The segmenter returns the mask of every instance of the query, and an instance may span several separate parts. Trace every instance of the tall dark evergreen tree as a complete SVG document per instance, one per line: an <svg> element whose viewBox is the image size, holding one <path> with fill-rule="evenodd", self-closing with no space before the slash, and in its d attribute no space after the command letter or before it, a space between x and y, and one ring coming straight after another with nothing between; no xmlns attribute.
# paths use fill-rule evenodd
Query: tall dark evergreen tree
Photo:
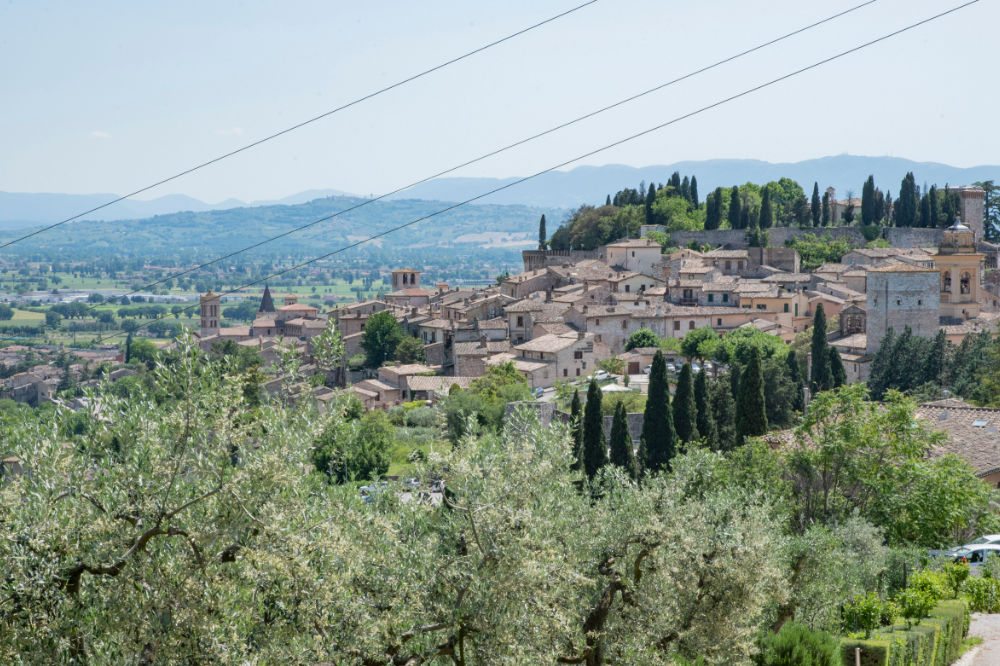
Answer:
<svg viewBox="0 0 1000 666"><path fill-rule="evenodd" d="M670 469L671 461L676 452L676 440L669 400L669 390L666 372L666 363L661 351L657 351L652 362L648 388L647 400L644 412L642 432L640 440L640 461L644 472L650 473Z"/></svg>
<svg viewBox="0 0 1000 666"><path fill-rule="evenodd" d="M829 193L827 190L822 197L822 226L829 226L831 219L831 205Z"/></svg>
<svg viewBox="0 0 1000 666"><path fill-rule="evenodd" d="M689 195L689 199L693 207L696 208L699 206L699 196L696 177L692 175L690 182Z"/></svg>
<svg viewBox="0 0 1000 666"><path fill-rule="evenodd" d="M654 218L653 207L656 197L656 188L654 184L650 183L649 188L644 201L644 208L646 224L655 224Z"/></svg>
<svg viewBox="0 0 1000 666"><path fill-rule="evenodd" d="M760 353L757 347L753 345L750 352L750 358L742 374L740 382L740 391L737 400L736 421L738 434L742 437L750 437L764 435L767 431L767 424L766 407L764 393L764 383L762 371Z"/></svg>
<svg viewBox="0 0 1000 666"><path fill-rule="evenodd" d="M582 469L583 461L582 456L583 446L583 416L581 402L579 396L579 391L575 389L570 409L571 421L571 433L573 437L573 447L574 461L572 465L572 469Z"/></svg>
<svg viewBox="0 0 1000 666"><path fill-rule="evenodd" d="M547 241L546 222L545 214L542 214L540 219L539 226L539 250L545 250L547 245Z"/></svg>
<svg viewBox="0 0 1000 666"><path fill-rule="evenodd" d="M836 388L842 386L846 383L846 372L839 353L836 347L828 346L828 362L830 369L830 378L831 388Z"/></svg>
<svg viewBox="0 0 1000 666"><path fill-rule="evenodd" d="M707 374L703 369L694 376L694 395L697 414L697 430L708 446L713 450L718 450L718 435L709 394Z"/></svg>
<svg viewBox="0 0 1000 666"><path fill-rule="evenodd" d="M929 217L921 221L922 226L927 227L937 227L940 223L941 207L936 186L932 185L927 194L929 211Z"/></svg>
<svg viewBox="0 0 1000 666"><path fill-rule="evenodd" d="M679 172L675 171L671 176L669 184L675 188L677 194L679 195L681 191L682 185L682 181Z"/></svg>
<svg viewBox="0 0 1000 666"><path fill-rule="evenodd" d="M718 229L721 219L721 213L716 199L715 192L709 192L705 201L705 216L704 229L709 230Z"/></svg>
<svg viewBox="0 0 1000 666"><path fill-rule="evenodd" d="M815 228L821 225L822 205L818 186L818 182L814 182L814 187L810 204L810 209L813 225Z"/></svg>
<svg viewBox="0 0 1000 666"><path fill-rule="evenodd" d="M697 427L697 410L694 395L691 363L685 363L680 371L672 403L674 426L678 439L682 442L689 442L699 438L699 433Z"/></svg>
<svg viewBox="0 0 1000 666"><path fill-rule="evenodd" d="M736 405L729 382L725 380L713 380L709 386L709 393L714 424L716 429L716 450L727 451L732 450L739 445L740 440L736 427Z"/></svg>
<svg viewBox="0 0 1000 666"><path fill-rule="evenodd" d="M127 335L125 343L125 348L124 361L127 365L131 360L131 350L133 339L133 333L130 331Z"/></svg>
<svg viewBox="0 0 1000 666"><path fill-rule="evenodd" d="M899 195L894 208L895 214L895 225L899 227L910 227L915 226L918 214L919 195L916 183L912 172L908 172L902 181Z"/></svg>
<svg viewBox="0 0 1000 666"><path fill-rule="evenodd" d="M601 391L596 382L592 380L589 385L586 404L584 410L583 437L583 466L588 478L593 478L601 467L605 466L608 462L607 446L603 428L603 417L601 411Z"/></svg>
<svg viewBox="0 0 1000 666"><path fill-rule="evenodd" d="M609 193L606 198L605 206L610 206L612 202L611 203L611 198Z"/></svg>
<svg viewBox="0 0 1000 666"><path fill-rule="evenodd" d="M729 376L730 382L730 389L732 397L734 401L738 400L740 388L742 369L738 363L731 363Z"/></svg>
<svg viewBox="0 0 1000 666"><path fill-rule="evenodd" d="M768 229L773 226L774 216L773 209L770 198L770 192L768 188L762 188L761 201L761 207L759 221L759 225L761 229Z"/></svg>
<svg viewBox="0 0 1000 666"><path fill-rule="evenodd" d="M681 197L690 202L690 185L688 177L684 176L680 186L680 193Z"/></svg>
<svg viewBox="0 0 1000 666"><path fill-rule="evenodd" d="M926 361L924 364L924 374L922 378L924 383L928 383L941 384L946 363L946 359L948 343L945 333L943 329L939 329L930 347Z"/></svg>
<svg viewBox="0 0 1000 666"><path fill-rule="evenodd" d="M930 198L929 193L925 193L920 200L919 213L917 221L917 226L934 226L932 222L933 218L931 211Z"/></svg>
<svg viewBox="0 0 1000 666"><path fill-rule="evenodd" d="M831 388L829 358L827 347L826 318L822 303L817 303L814 317L811 350L811 390L814 394Z"/></svg>
<svg viewBox="0 0 1000 666"><path fill-rule="evenodd" d="M616 406L610 436L610 463L622 468L633 479L638 478L638 471L624 403L620 402Z"/></svg>
<svg viewBox="0 0 1000 666"><path fill-rule="evenodd" d="M893 376L893 369L890 363L896 339L893 329L889 328L886 334L880 342L880 346L872 361L868 384L871 397L875 400L881 400L886 389L890 386Z"/></svg>
<svg viewBox="0 0 1000 666"><path fill-rule="evenodd" d="M803 375L794 350L790 349L786 356L786 372L790 382L794 384L793 398L791 408L795 411L800 412L804 411Z"/></svg>
<svg viewBox="0 0 1000 666"><path fill-rule="evenodd" d="M741 203L739 193L739 187L733 186L730 192L730 200L728 214L728 222L731 229L740 229L742 217L741 210Z"/></svg>
<svg viewBox="0 0 1000 666"><path fill-rule="evenodd" d="M876 204L876 195L873 175L869 175L863 186L862 193L861 211L862 223L869 226L877 221Z"/></svg>

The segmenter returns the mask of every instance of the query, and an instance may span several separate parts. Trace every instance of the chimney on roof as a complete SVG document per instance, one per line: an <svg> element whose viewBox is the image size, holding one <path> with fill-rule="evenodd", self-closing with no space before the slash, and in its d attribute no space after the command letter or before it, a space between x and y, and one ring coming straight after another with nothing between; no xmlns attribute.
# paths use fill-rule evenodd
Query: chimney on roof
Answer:
<svg viewBox="0 0 1000 666"><path fill-rule="evenodd" d="M480 337L480 343L484 346L482 347L486 347L488 342L488 338L487 334L483 333L482 333Z"/></svg>
<svg viewBox="0 0 1000 666"><path fill-rule="evenodd" d="M416 316L417 314L417 307L412 307L411 310L411 316Z"/></svg>

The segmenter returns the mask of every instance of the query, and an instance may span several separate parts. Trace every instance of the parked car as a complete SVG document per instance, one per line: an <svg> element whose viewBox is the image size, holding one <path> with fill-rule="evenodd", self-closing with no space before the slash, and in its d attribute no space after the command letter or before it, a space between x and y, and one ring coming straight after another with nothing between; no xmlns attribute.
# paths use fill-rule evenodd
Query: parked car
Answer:
<svg viewBox="0 0 1000 666"><path fill-rule="evenodd" d="M606 380L610 378L610 374L603 370L598 370L592 375L592 379L596 381L602 381Z"/></svg>
<svg viewBox="0 0 1000 666"><path fill-rule="evenodd" d="M651 373L651 365L647 365L644 369L643 367L642 373L648 375Z"/></svg>
<svg viewBox="0 0 1000 666"><path fill-rule="evenodd" d="M532 391L533 396L536 400L537 399L541 398L544 392L542 387L535 387Z"/></svg>
<svg viewBox="0 0 1000 666"><path fill-rule="evenodd" d="M692 363L691 368L693 373L697 373L702 371L702 366L697 363Z"/></svg>
<svg viewBox="0 0 1000 666"><path fill-rule="evenodd" d="M942 555L950 557L955 557L960 551L972 551L982 546L995 545L1000 545L1000 534L984 535L970 542L963 545L941 551L936 551L936 555Z"/></svg>
<svg viewBox="0 0 1000 666"><path fill-rule="evenodd" d="M991 553L1000 556L1000 544L981 544L971 548L962 547L954 550L953 555L953 560L957 562L966 562L972 565L982 564Z"/></svg>
<svg viewBox="0 0 1000 666"><path fill-rule="evenodd" d="M677 367L672 363L667 363L666 366L666 371L672 373L677 372Z"/></svg>

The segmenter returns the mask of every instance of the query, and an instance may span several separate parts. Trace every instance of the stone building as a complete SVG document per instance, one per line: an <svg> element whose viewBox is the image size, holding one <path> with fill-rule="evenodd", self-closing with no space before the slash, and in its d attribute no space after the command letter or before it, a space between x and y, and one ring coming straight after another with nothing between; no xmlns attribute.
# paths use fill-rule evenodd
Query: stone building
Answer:
<svg viewBox="0 0 1000 666"><path fill-rule="evenodd" d="M935 261L935 266L940 274L940 317L948 323L957 323L977 317L980 312L980 270L984 255L977 252L973 231L956 219L953 226L944 231Z"/></svg>
<svg viewBox="0 0 1000 666"><path fill-rule="evenodd" d="M899 334L908 326L914 335L929 338L935 336L939 328L940 308L939 275L936 270L901 262L897 262L886 266L870 269L867 280L866 318L867 354L874 354L878 351L881 341L890 328Z"/></svg>
<svg viewBox="0 0 1000 666"><path fill-rule="evenodd" d="M220 322L221 297L210 290L200 297L200 321L201 337L205 337L219 334Z"/></svg>

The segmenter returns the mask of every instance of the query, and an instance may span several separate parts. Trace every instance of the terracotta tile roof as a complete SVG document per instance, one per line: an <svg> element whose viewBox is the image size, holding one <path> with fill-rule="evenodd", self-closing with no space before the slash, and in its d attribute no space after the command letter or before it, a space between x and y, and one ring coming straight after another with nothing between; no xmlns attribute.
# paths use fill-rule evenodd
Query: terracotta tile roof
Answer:
<svg viewBox="0 0 1000 666"><path fill-rule="evenodd" d="M578 342L579 338L577 333L573 332L559 335L551 334L540 336L522 344L512 347L519 352L556 352L571 347Z"/></svg>
<svg viewBox="0 0 1000 666"><path fill-rule="evenodd" d="M629 239L615 242L607 245L608 248L645 248L660 247L658 243L648 238L641 238L639 239Z"/></svg>
<svg viewBox="0 0 1000 666"><path fill-rule="evenodd" d="M478 328L482 330L492 330L507 329L507 320L501 317L484 320L478 321Z"/></svg>
<svg viewBox="0 0 1000 666"><path fill-rule="evenodd" d="M921 272L935 272L935 270L931 268L919 266L903 262L894 262L885 266L877 267L869 269L869 272L890 273Z"/></svg>
<svg viewBox="0 0 1000 666"><path fill-rule="evenodd" d="M952 453L969 462L978 476L983 477L1000 470L1000 409L982 408L970 405L959 400L950 399L920 405L917 410L917 416L925 420L932 429L944 431L948 439L933 450L931 455L942 455L946 453Z"/></svg>
<svg viewBox="0 0 1000 666"><path fill-rule="evenodd" d="M454 376L408 376L406 380L407 387L412 391L426 391L447 392L453 384L457 384L461 389L467 389L478 377Z"/></svg>
<svg viewBox="0 0 1000 666"><path fill-rule="evenodd" d="M748 250L728 250L719 248L704 254L703 256L711 258L728 259L748 259Z"/></svg>

